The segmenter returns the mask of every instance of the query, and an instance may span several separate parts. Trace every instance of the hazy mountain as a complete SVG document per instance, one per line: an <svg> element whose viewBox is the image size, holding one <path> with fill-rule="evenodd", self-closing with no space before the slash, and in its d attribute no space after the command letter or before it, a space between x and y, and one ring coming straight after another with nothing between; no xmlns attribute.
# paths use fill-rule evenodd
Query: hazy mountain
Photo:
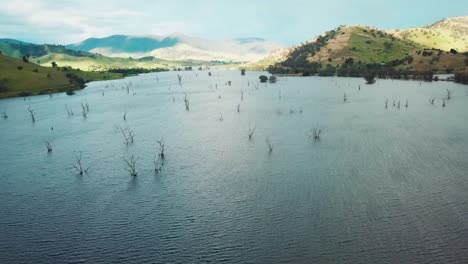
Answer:
<svg viewBox="0 0 468 264"><path fill-rule="evenodd" d="M283 47L281 45L259 38L244 38L225 40L212 40L187 36L183 34L172 34L168 36L137 36L115 35L103 38L91 38L75 44L67 45L69 49L88 51L101 54L112 57L139 57L154 56L161 59L172 60L200 60L209 61L213 60L226 61L249 61L256 60L265 56L273 50Z"/></svg>
<svg viewBox="0 0 468 264"><path fill-rule="evenodd" d="M0 51L5 55L12 57L21 59L23 56L27 56L30 61L43 66L51 66L51 62L56 62L60 66L70 66L74 68L78 68L91 71L100 70L107 70L111 68L178 68L186 66L195 66L199 65L214 66L222 65L222 63L205 61L185 60L172 61L156 58L153 56L149 56L137 58L119 57L110 57L86 51L77 50L73 50L61 45L39 44L33 44L24 42L19 40L9 39L0 39Z"/></svg>

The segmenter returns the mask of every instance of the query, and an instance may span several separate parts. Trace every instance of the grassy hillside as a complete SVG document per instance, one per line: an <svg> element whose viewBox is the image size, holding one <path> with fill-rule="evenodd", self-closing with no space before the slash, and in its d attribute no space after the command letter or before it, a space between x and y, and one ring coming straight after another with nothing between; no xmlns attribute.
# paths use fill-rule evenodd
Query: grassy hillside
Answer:
<svg viewBox="0 0 468 264"><path fill-rule="evenodd" d="M411 42L400 40L382 31L366 27L355 26L344 28L340 33L345 36L349 35L347 44L346 42L337 53L329 57L337 64L341 63L348 58L352 58L356 61L361 61L364 63L383 63L402 58L409 53L417 49L421 49L421 46Z"/></svg>
<svg viewBox="0 0 468 264"><path fill-rule="evenodd" d="M88 72L70 69L45 67L35 64L31 62L27 63L22 60L0 54L0 98L32 95L52 93L80 89L83 87L83 81L89 81L111 79L121 78L122 74L94 72Z"/></svg>
<svg viewBox="0 0 468 264"><path fill-rule="evenodd" d="M439 50L427 50L423 45L407 40L401 39L383 31L373 28L362 26L349 26L347 27L340 27L301 45L297 46L287 54L283 60L272 65L268 69L271 73L290 74L299 74L308 75L312 74L327 75L332 75L336 73L347 76L358 76L368 71L374 70L389 71L393 70L419 72L449 72L466 70L467 60L464 54L457 54Z"/></svg>
<svg viewBox="0 0 468 264"><path fill-rule="evenodd" d="M447 51L454 49L460 52L468 51L468 16L464 17L456 17L444 19L426 27L421 27L404 30L388 30L387 32L394 35L400 39L409 40L429 48L441 49Z"/></svg>

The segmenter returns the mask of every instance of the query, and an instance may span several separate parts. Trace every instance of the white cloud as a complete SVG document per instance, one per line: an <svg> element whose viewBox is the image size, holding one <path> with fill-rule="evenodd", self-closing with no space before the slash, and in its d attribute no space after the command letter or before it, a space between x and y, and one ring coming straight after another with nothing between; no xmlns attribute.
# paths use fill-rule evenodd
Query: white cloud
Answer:
<svg viewBox="0 0 468 264"><path fill-rule="evenodd" d="M12 0L4 3L0 3L0 32L6 37L14 37L18 35L31 41L44 40L48 42L66 43L65 44L81 41L90 37L102 37L114 34L130 34L134 35L167 34L177 31L185 31L187 28L185 23L179 22L167 22L163 23L155 21L154 17L147 13L135 10L120 8L111 8L119 5L107 3L106 5L93 4L88 1L76 2L71 3L64 1L58 4L47 0L28 1L20 0Z"/></svg>

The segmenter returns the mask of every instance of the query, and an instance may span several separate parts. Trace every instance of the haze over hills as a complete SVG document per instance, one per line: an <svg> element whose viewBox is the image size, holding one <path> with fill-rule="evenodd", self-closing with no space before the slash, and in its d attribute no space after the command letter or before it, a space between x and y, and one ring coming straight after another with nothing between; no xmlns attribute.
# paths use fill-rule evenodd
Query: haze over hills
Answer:
<svg viewBox="0 0 468 264"><path fill-rule="evenodd" d="M228 61L243 62L257 60L267 55L272 51L283 47L282 45L260 38L245 38L222 40L212 40L192 37L179 33L166 36L137 36L115 35L103 38L93 38L87 39L79 43L67 45L68 49L87 51L100 54L111 57L142 57L153 56L157 58L169 60L181 60Z"/></svg>
<svg viewBox="0 0 468 264"><path fill-rule="evenodd" d="M60 66L68 66L90 71L105 71L112 68L144 68L148 69L155 68L164 68L169 69L174 68L178 68L186 66L205 65L210 66L223 65L223 62L216 62L189 60L172 61L156 58L152 56L137 58L108 57L97 53L69 49L61 45L39 44L34 44L12 39L0 39L0 51L5 55L12 57L21 59L23 56L27 56L30 61L40 65L50 67L52 62L56 62Z"/></svg>

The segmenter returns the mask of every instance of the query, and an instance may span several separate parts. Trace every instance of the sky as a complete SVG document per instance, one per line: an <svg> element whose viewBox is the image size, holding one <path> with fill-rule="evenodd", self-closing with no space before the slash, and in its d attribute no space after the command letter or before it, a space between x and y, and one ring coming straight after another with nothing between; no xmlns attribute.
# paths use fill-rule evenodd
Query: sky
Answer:
<svg viewBox="0 0 468 264"><path fill-rule="evenodd" d="M89 37L103 37L115 34L136 35L165 35L173 33L181 33L191 36L212 39L224 39L246 37L261 37L285 45L293 45L310 39L340 25L352 25L357 24L374 26L382 29L409 28L430 24L445 17L468 15L468 5L466 0L452 0L448 1L434 0L323 0L319 1L311 0L167 0L134 0L130 1L116 0L0 0L0 38L12 38L35 43L67 44L79 42Z"/></svg>

